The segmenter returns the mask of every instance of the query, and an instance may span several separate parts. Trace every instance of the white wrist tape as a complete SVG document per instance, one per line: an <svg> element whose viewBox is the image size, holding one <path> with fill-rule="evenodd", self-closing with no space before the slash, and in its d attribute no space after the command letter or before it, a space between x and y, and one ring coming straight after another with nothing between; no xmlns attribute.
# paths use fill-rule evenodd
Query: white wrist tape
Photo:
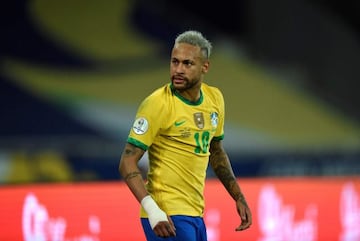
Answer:
<svg viewBox="0 0 360 241"><path fill-rule="evenodd" d="M148 215L149 222L152 229L156 226L158 222L163 221L168 221L167 216L165 212L159 208L155 201L154 201L150 195L146 195L141 201L141 204L144 209Z"/></svg>

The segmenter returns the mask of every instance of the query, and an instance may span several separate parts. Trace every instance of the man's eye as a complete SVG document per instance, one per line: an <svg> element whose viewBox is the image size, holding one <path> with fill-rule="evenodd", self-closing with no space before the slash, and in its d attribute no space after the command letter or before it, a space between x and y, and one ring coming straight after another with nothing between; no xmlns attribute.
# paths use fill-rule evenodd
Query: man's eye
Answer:
<svg viewBox="0 0 360 241"><path fill-rule="evenodd" d="M184 61L184 65L188 66L189 67L193 65L194 64L190 61Z"/></svg>

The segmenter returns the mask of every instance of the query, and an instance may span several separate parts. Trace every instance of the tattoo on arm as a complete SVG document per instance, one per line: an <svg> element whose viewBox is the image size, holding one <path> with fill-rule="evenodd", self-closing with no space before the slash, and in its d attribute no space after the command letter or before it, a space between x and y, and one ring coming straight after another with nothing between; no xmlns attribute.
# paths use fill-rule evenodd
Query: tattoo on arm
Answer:
<svg viewBox="0 0 360 241"><path fill-rule="evenodd" d="M125 181L127 181L132 178L136 177L137 176L142 174L138 171L136 171L134 172L128 173L125 177Z"/></svg>
<svg viewBox="0 0 360 241"><path fill-rule="evenodd" d="M209 160L210 164L214 171L214 172L219 179L222 183L228 192L232 197L235 201L239 200L243 203L246 204L245 198L244 197L237 182L227 155L220 145L220 144L215 143L213 146Z"/></svg>
<svg viewBox="0 0 360 241"><path fill-rule="evenodd" d="M130 145L126 147L124 151L124 155L127 156L132 156L136 154L137 152L136 153L136 148L134 146Z"/></svg>
<svg viewBox="0 0 360 241"><path fill-rule="evenodd" d="M240 201L244 206L248 207L248 205L244 196L241 192L240 194L236 200L236 201Z"/></svg>
<svg viewBox="0 0 360 241"><path fill-rule="evenodd" d="M142 156L145 153L142 150L130 144L126 144L122 154L119 166L119 171L120 173L123 177L125 181L127 181L142 174L135 166L136 164L135 162L139 160Z"/></svg>

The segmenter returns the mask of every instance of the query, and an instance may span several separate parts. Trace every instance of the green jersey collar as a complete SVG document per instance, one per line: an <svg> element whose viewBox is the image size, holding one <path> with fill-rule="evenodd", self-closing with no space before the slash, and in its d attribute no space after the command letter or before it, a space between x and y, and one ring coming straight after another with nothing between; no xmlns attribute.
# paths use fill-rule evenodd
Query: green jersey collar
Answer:
<svg viewBox="0 0 360 241"><path fill-rule="evenodd" d="M170 87L173 94L179 98L180 100L189 105L193 105L195 106L200 105L203 101L203 93L201 89L200 90L200 98L196 101L195 102L191 101L190 101L179 94L175 89L172 84L173 83L170 83Z"/></svg>

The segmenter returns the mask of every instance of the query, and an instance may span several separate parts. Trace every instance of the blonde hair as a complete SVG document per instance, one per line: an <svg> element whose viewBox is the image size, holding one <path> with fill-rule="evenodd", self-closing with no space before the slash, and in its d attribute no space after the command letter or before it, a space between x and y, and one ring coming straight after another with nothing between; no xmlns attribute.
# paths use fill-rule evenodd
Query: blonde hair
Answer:
<svg viewBox="0 0 360 241"><path fill-rule="evenodd" d="M185 43L200 47L202 54L205 59L209 59L211 54L212 46L211 42L203 36L200 32L192 30L188 30L178 35L175 40L175 45L179 43Z"/></svg>

